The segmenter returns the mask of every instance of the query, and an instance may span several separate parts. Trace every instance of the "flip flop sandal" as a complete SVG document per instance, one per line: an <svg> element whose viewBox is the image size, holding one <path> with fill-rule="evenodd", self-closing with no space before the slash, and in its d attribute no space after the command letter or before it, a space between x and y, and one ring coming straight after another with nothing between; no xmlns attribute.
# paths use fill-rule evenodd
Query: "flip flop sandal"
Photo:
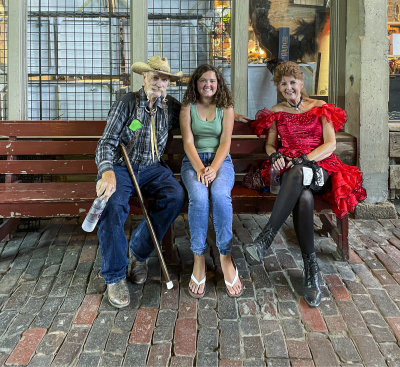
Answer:
<svg viewBox="0 0 400 367"><path fill-rule="evenodd" d="M188 290L190 295L194 298L198 299L203 297L205 294L205 286L202 293L195 293L191 290L189 286L188 285ZM199 287L203 284L205 284L206 280L206 274L204 277L200 282L196 279L194 275L192 273L191 278L191 280Z"/></svg>
<svg viewBox="0 0 400 367"><path fill-rule="evenodd" d="M232 287L236 284L239 279L239 276L237 268L235 264L232 259L232 261L234 266L236 270L235 276L232 282L233 283L231 283L224 279L226 285ZM244 289L243 287L243 283L242 282L242 287L240 292L237 294L233 294L229 291L227 287L226 286L226 291L229 297L236 298L240 297L243 293Z"/></svg>

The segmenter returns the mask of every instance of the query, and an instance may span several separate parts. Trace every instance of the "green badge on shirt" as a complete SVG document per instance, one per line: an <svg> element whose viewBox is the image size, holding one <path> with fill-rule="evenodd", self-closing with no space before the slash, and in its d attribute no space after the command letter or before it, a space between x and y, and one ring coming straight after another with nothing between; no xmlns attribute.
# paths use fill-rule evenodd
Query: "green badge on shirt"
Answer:
<svg viewBox="0 0 400 367"><path fill-rule="evenodd" d="M132 131L135 131L141 128L142 127L142 123L139 120L135 119L131 122L131 123L129 127Z"/></svg>

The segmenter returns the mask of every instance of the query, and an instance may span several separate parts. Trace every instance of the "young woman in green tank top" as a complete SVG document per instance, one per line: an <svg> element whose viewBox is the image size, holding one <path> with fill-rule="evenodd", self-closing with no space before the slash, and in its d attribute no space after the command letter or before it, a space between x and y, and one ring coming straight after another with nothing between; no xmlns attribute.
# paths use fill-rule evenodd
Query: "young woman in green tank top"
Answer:
<svg viewBox="0 0 400 367"><path fill-rule="evenodd" d="M184 97L180 115L180 123L184 148L186 155L182 161L181 176L182 180L188 192L189 200L188 215L191 240L191 248L194 254L194 266L188 290L193 297L200 298L204 296L206 284L206 274L205 257L210 201L211 203L213 223L216 234L216 243L220 253L220 260L228 295L232 297L239 297L243 292L243 286L236 267L231 256L232 228L232 213L231 192L235 179L234 169L229 152L234 121L233 98L220 71L212 65L201 65L192 74Z"/></svg>

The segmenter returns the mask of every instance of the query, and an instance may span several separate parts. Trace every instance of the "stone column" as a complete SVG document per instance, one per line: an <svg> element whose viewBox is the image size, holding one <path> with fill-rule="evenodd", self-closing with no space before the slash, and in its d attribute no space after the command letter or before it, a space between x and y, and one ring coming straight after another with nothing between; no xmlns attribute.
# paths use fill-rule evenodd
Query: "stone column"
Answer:
<svg viewBox="0 0 400 367"><path fill-rule="evenodd" d="M368 196L364 204L357 206L356 215L360 217L390 217L395 215L394 205L387 202L388 194L388 175L389 163L388 152L389 140L388 117L388 101L389 77L387 55L388 51L387 28L387 2L380 0L356 0L348 2L347 25L346 84L346 108L348 115L349 125L347 131L356 136L359 150L359 164L364 176L364 185Z"/></svg>
<svg viewBox="0 0 400 367"><path fill-rule="evenodd" d="M248 29L249 7L249 0L233 0L232 7L232 34L231 65L231 80L232 90L235 101L235 112L245 115L247 115L247 110L248 92L247 88L248 82Z"/></svg>
<svg viewBox="0 0 400 367"><path fill-rule="evenodd" d="M130 54L131 64L138 61L147 62L148 56L147 42L148 16L148 9L147 0L130 0ZM131 91L135 91L141 88L143 84L143 77L140 75L135 73L131 73L130 83Z"/></svg>
<svg viewBox="0 0 400 367"><path fill-rule="evenodd" d="M26 12L26 1L9 1L8 12L8 58L7 62L8 68L7 76L8 78L8 114L7 118L10 120L27 120L27 66L26 43L26 25L27 21Z"/></svg>

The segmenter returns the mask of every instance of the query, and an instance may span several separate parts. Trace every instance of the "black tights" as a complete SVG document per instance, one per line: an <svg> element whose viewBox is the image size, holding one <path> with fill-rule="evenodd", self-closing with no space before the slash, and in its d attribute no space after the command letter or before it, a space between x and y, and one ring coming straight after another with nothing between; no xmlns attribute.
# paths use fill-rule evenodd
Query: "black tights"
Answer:
<svg viewBox="0 0 400 367"><path fill-rule="evenodd" d="M314 245L314 202L313 193L321 193L325 191L330 184L329 175L327 171L323 170L324 185L318 191L312 190L307 186L303 185L303 165L297 165L282 174L280 190L274 204L269 223L274 230L278 231L293 210L293 217L294 227L302 253L309 254L315 252Z"/></svg>

